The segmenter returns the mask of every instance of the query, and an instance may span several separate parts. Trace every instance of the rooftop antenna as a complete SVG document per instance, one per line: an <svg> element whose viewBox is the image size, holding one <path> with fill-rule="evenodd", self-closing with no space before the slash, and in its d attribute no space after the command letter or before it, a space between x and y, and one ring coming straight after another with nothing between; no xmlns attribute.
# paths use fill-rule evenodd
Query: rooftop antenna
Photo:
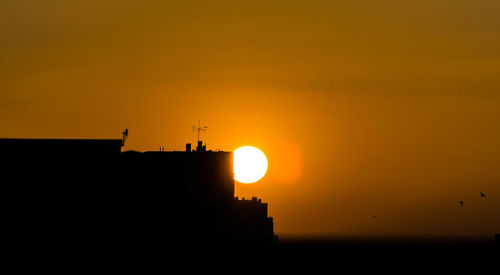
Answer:
<svg viewBox="0 0 500 275"><path fill-rule="evenodd" d="M194 133L194 130L198 130L197 131L198 138L197 141L200 142L200 134L203 130L204 131L206 136L207 128L208 128L207 126L201 127L201 124L199 119L199 123L198 127L192 126L193 130Z"/></svg>

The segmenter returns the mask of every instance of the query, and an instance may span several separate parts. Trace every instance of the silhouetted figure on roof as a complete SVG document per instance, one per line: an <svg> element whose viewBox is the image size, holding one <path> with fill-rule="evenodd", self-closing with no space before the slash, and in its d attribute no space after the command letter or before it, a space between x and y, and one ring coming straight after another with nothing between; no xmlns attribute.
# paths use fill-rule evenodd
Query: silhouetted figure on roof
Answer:
<svg viewBox="0 0 500 275"><path fill-rule="evenodd" d="M459 203L462 208L464 204L464 203L461 199L458 203Z"/></svg>
<svg viewBox="0 0 500 275"><path fill-rule="evenodd" d="M486 197L486 195L482 192L480 192L480 195L482 199L485 199Z"/></svg>
<svg viewBox="0 0 500 275"><path fill-rule="evenodd" d="M126 145L125 144L126 139L128 135L128 129L125 129L125 131L123 131L122 136L122 146Z"/></svg>

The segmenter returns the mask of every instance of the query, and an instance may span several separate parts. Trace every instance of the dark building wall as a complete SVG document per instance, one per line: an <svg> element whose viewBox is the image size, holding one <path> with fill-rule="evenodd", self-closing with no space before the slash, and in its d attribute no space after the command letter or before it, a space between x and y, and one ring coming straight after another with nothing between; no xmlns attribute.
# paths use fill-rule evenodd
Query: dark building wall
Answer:
<svg viewBox="0 0 500 275"><path fill-rule="evenodd" d="M84 157L92 158L87 160L95 161L103 158L110 159L117 159L121 150L122 140L118 139L103 140L83 139L0 139L0 150L2 159L11 158L18 160L28 161L33 158L38 159L45 159L58 162L61 156L69 158L74 161L80 162Z"/></svg>
<svg viewBox="0 0 500 275"><path fill-rule="evenodd" d="M232 162L232 152L146 152L142 153L130 151L122 153L120 164L125 191L124 195L129 203L125 204L130 208L132 219L139 219L153 227L161 230L168 241L179 240L189 240L193 241L210 240L216 241L229 238L231 230L232 208L234 193L234 180Z"/></svg>
<svg viewBox="0 0 500 275"><path fill-rule="evenodd" d="M124 182L134 185L140 189L142 188L150 194L149 190L157 190L164 199L170 201L180 199L194 203L207 204L213 204L226 203L234 198L234 184L232 164L232 152L206 152L198 153L192 152L188 153L184 152L148 152L142 153L130 151L122 153L120 165Z"/></svg>
<svg viewBox="0 0 500 275"><path fill-rule="evenodd" d="M6 211L7 231L13 232L12 237L21 247L23 243L46 245L61 245L66 240L83 243L109 233L105 230L112 222L111 208L115 206L110 199L114 189L113 185L116 181L118 173L117 169L121 148L122 140L72 140L50 139L0 139L0 156L2 184L1 189Z"/></svg>
<svg viewBox="0 0 500 275"><path fill-rule="evenodd" d="M272 217L268 217L268 203L262 203L260 199L254 197L250 200L248 200L235 198L234 203L234 238L238 244L246 245L250 244L272 244L275 238L274 234L273 221Z"/></svg>

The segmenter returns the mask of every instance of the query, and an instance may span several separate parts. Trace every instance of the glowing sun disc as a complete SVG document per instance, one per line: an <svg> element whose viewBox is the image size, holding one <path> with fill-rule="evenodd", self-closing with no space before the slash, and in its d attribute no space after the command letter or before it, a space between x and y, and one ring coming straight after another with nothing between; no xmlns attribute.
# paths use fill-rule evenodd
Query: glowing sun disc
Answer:
<svg viewBox="0 0 500 275"><path fill-rule="evenodd" d="M233 167L235 175L235 180L241 183L253 183L261 179L266 173L268 166L267 158L264 153L260 150L254 147L250 146L244 146L235 150L233 153L234 160L233 161Z"/></svg>

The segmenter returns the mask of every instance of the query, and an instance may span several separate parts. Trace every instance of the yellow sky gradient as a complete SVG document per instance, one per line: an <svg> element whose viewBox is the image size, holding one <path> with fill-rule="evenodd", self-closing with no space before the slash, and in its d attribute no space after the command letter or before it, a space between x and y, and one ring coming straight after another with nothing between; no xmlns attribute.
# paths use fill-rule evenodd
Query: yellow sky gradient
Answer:
<svg viewBox="0 0 500 275"><path fill-rule="evenodd" d="M262 181L251 185L236 184L236 196L258 196L270 204L270 215L274 217L276 233L284 235L491 235L500 231L500 2L492 0L375 1L361 0L337 1L56 1L0 0L0 137L67 138L120 138L123 128L131 131L124 150L183 150L185 142L196 142L191 127L200 120L210 128L205 139L210 149L232 150L245 145L257 146L269 157L269 171ZM480 200L479 191L488 194L487 200ZM458 200L466 202L463 208L458 207Z"/></svg>

